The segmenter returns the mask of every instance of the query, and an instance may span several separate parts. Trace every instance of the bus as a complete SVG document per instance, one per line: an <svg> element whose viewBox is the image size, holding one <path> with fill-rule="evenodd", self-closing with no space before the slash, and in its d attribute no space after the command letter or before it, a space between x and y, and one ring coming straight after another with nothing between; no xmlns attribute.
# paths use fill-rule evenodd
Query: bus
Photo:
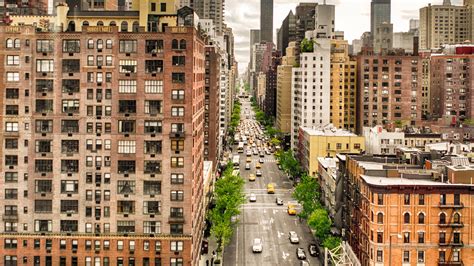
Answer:
<svg viewBox="0 0 474 266"><path fill-rule="evenodd" d="M239 142L238 147L238 153L243 153L244 151L244 142Z"/></svg>
<svg viewBox="0 0 474 266"><path fill-rule="evenodd" d="M233 159L232 161L234 166L239 166L240 157L239 155L235 155L234 154Z"/></svg>

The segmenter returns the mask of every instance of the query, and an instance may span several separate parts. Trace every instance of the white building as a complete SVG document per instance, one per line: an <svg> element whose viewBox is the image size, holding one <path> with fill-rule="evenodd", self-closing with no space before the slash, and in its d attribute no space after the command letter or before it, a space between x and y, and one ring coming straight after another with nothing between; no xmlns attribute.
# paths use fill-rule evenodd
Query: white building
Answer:
<svg viewBox="0 0 474 266"><path fill-rule="evenodd" d="M321 199L324 205L329 212L330 217L335 217L336 213L336 190L337 168L337 163L338 159L329 157L318 157L318 164L319 170L318 172L321 189Z"/></svg>
<svg viewBox="0 0 474 266"><path fill-rule="evenodd" d="M396 148L404 146L404 142L405 136L404 132L389 132L381 126L377 126L373 127L363 127L363 135L365 139L366 154L382 155L396 155Z"/></svg>
<svg viewBox="0 0 474 266"><path fill-rule="evenodd" d="M323 39L314 39L315 43L313 52L304 52L300 54L300 67L292 69L292 93L291 104L292 108L291 123L291 136L292 148L296 147L298 140L298 131L300 127L314 128L326 125L330 123L330 88L331 84L330 71L330 46L331 48L330 39L325 38Z"/></svg>

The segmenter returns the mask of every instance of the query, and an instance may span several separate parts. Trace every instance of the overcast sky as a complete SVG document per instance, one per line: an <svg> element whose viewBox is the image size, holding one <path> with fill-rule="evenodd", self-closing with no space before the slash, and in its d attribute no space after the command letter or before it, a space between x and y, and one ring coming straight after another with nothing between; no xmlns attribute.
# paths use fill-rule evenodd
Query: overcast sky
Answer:
<svg viewBox="0 0 474 266"><path fill-rule="evenodd" d="M260 22L259 16L260 12L260 0L225 0L225 22L233 29L235 40L235 51L239 66L240 74L244 71L247 66L249 59L249 33L250 29L258 29ZM370 4L371 0L327 0L327 4L332 4L336 5L336 30L341 30L345 32L345 37L349 42L360 37L363 32L370 30ZM444 0L392 0L392 9L391 14L395 32L400 31L408 31L409 23L409 19L419 17L419 8L425 6L429 3L437 4L441 4ZM314 1L284 0L274 0L274 40L276 37L276 29L279 28L283 20L288 15L289 11L294 9L299 2L314 2L323 3L323 0ZM461 4L463 0L451 0L452 4L457 5Z"/></svg>

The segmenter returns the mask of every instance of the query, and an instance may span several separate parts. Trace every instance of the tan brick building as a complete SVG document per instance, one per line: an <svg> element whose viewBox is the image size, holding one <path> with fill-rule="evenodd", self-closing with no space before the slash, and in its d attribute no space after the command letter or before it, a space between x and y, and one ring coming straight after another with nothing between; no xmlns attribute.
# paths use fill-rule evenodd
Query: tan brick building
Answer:
<svg viewBox="0 0 474 266"><path fill-rule="evenodd" d="M149 33L144 26L134 27L134 32L115 26L88 25L65 31L38 31L33 25L15 26L0 26L0 64L0 105L5 106L0 117L2 128L0 136L1 143L0 216L0 235L1 265L90 265L197 265L203 230L204 211L202 201L204 138L205 76L205 44L194 27L165 25ZM122 12L127 19L138 12ZM107 20L107 12L102 12L103 20ZM114 18L118 19L121 15L114 12Z"/></svg>

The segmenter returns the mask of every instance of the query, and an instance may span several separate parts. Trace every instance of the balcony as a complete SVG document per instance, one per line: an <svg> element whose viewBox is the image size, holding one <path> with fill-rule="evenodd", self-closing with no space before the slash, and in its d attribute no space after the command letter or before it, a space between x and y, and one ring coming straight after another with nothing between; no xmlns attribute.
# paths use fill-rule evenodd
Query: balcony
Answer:
<svg viewBox="0 0 474 266"><path fill-rule="evenodd" d="M441 223L437 226L441 227L445 227L460 228L464 226L462 222L452 222L448 223Z"/></svg>
<svg viewBox="0 0 474 266"><path fill-rule="evenodd" d="M461 242L449 242L439 243L439 246L442 247L448 247L446 246L455 247L462 247L464 246L463 241L459 241Z"/></svg>
<svg viewBox="0 0 474 266"><path fill-rule="evenodd" d="M458 209L464 208L464 204L459 202L455 203L450 203L440 202L438 206L438 207L443 209L447 208L451 208Z"/></svg>
<svg viewBox="0 0 474 266"><path fill-rule="evenodd" d="M438 261L438 265L441 266L462 266L464 265L462 261Z"/></svg>
<svg viewBox="0 0 474 266"><path fill-rule="evenodd" d="M183 131L179 131L181 132L170 132L170 138L184 138L185 136L185 132Z"/></svg>

